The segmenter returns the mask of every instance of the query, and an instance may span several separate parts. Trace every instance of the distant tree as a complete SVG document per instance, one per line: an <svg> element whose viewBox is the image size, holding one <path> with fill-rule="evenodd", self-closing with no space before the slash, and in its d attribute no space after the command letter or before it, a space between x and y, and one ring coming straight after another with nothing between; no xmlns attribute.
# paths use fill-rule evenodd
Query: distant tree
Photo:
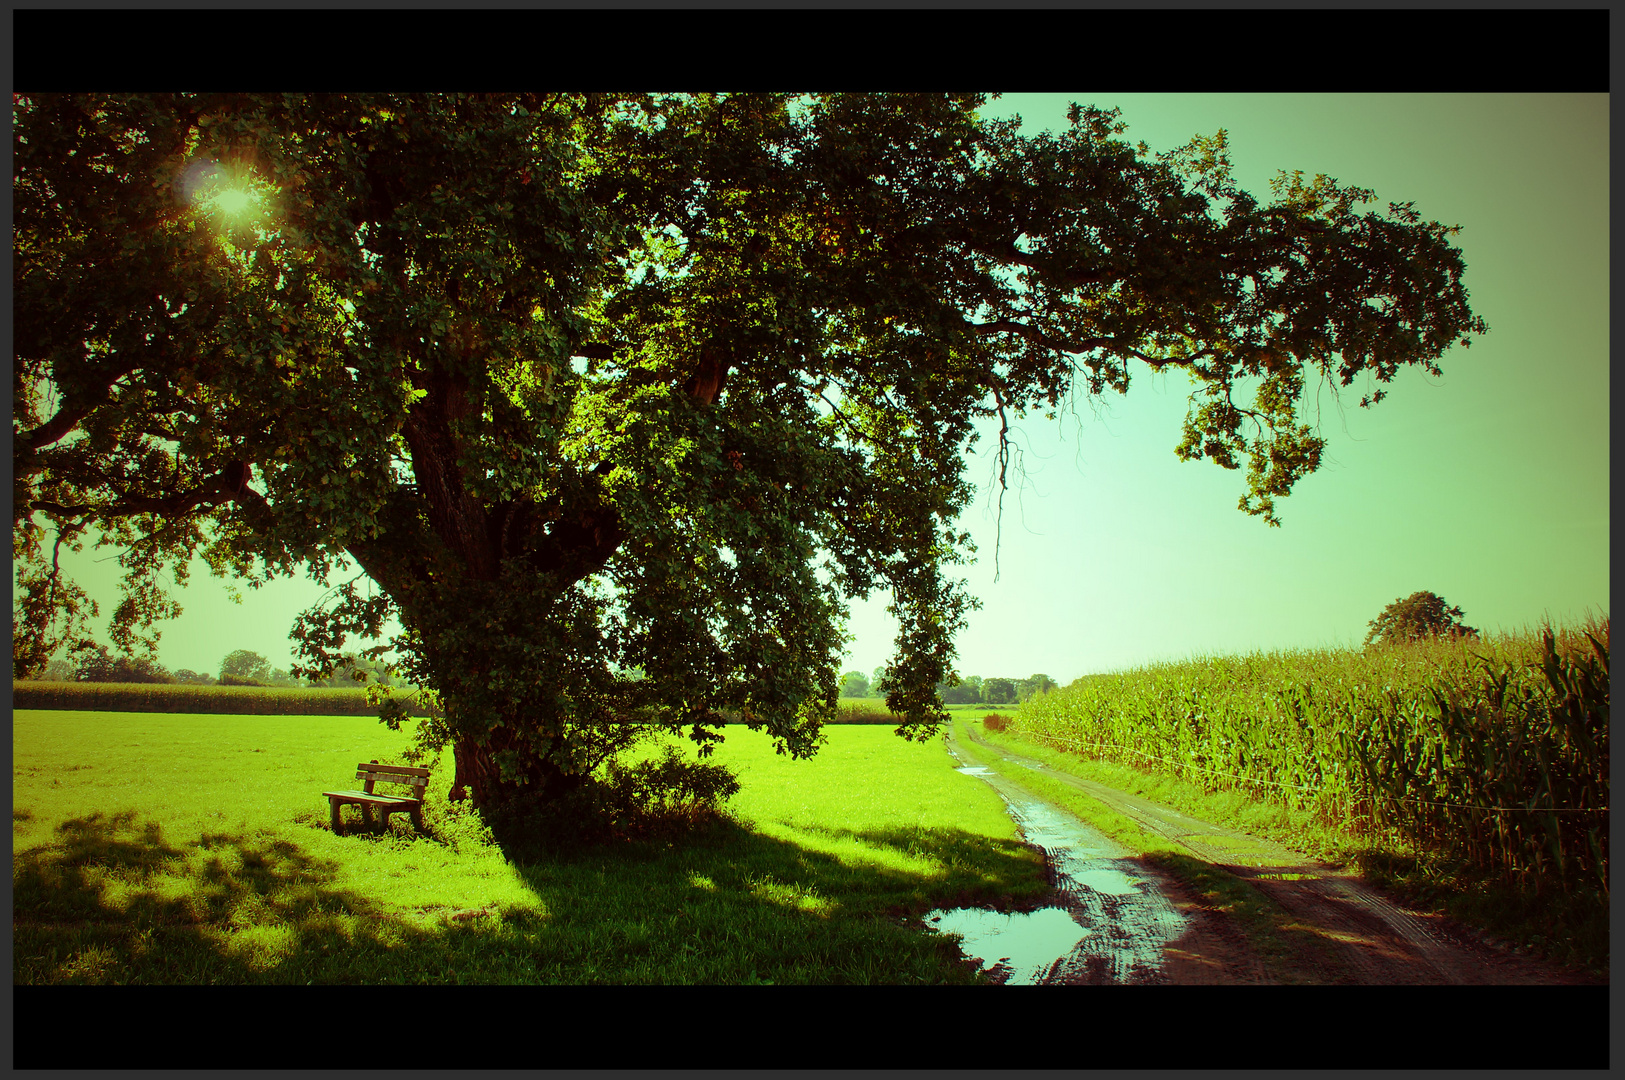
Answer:
<svg viewBox="0 0 1625 1080"><path fill-rule="evenodd" d="M200 673L187 669L180 669L173 673L175 681L182 684L209 685L213 684L217 681L213 676L207 673Z"/></svg>
<svg viewBox="0 0 1625 1080"><path fill-rule="evenodd" d="M1418 591L1387 606L1379 616L1368 624L1370 628L1365 640L1366 645L1413 641L1440 636L1459 637L1478 637L1479 631L1460 622L1464 611L1459 607L1447 606L1443 598L1429 591Z"/></svg>
<svg viewBox="0 0 1625 1080"><path fill-rule="evenodd" d="M854 670L843 674L840 693L842 697L864 697L868 695L870 690L870 678L862 672Z"/></svg>
<svg viewBox="0 0 1625 1080"><path fill-rule="evenodd" d="M1019 699L1016 684L1013 680L1005 678L990 678L983 685L983 696L986 703L991 704L1013 704Z"/></svg>
<svg viewBox="0 0 1625 1080"><path fill-rule="evenodd" d="M293 678L287 670L280 668L274 668L266 681L271 685L278 686L299 686L299 682Z"/></svg>
<svg viewBox="0 0 1625 1080"><path fill-rule="evenodd" d="M271 666L268 660L256 652L239 649L230 653L222 660L220 669L221 681L225 682L226 676L233 676L242 679L251 679L260 683L268 681L271 675Z"/></svg>
<svg viewBox="0 0 1625 1080"><path fill-rule="evenodd" d="M964 676L956 683L941 682L937 684L938 696L944 705L959 704L973 704L982 702L982 679L978 676Z"/></svg>
<svg viewBox="0 0 1625 1080"><path fill-rule="evenodd" d="M91 644L74 651L75 680L81 682L111 682L114 666L114 660L110 649L104 645Z"/></svg>
<svg viewBox="0 0 1625 1080"><path fill-rule="evenodd" d="M1018 700L1024 702L1035 696L1058 688L1056 681L1046 674L1035 674L1017 683Z"/></svg>
<svg viewBox="0 0 1625 1080"><path fill-rule="evenodd" d="M876 667L872 673L871 684L871 693L877 695L884 695L887 691L887 685L884 677L885 669L884 665Z"/></svg>
<svg viewBox="0 0 1625 1080"><path fill-rule="evenodd" d="M392 687L398 685L390 670L390 665L384 661L365 658L353 654L348 656L324 678L310 680L309 686L328 688L351 688L364 686L371 683Z"/></svg>
<svg viewBox="0 0 1625 1080"><path fill-rule="evenodd" d="M156 659L112 653L106 645L95 645L76 651L75 681L94 682L170 683L176 680Z"/></svg>
<svg viewBox="0 0 1625 1080"><path fill-rule="evenodd" d="M38 675L34 676L36 681L75 681L76 675L76 670L73 664L64 659L58 658L52 658Z"/></svg>

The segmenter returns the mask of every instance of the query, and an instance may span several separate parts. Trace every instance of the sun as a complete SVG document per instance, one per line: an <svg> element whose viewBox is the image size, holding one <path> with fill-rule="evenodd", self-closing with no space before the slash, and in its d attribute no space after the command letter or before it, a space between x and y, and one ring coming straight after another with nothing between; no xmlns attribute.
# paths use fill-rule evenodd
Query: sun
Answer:
<svg viewBox="0 0 1625 1080"><path fill-rule="evenodd" d="M205 159L193 162L178 179L178 192L183 199L214 217L219 224L229 229L255 224L268 210L266 185L251 174L230 169L219 162Z"/></svg>
<svg viewBox="0 0 1625 1080"><path fill-rule="evenodd" d="M211 200L214 208L227 219L240 221L252 218L260 207L260 200L253 192L241 188L231 187L219 191Z"/></svg>

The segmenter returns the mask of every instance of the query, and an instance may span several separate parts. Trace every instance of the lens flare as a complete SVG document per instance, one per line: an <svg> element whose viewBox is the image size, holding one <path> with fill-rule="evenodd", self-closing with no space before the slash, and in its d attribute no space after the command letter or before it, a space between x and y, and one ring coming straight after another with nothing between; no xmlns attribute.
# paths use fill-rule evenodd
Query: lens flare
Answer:
<svg viewBox="0 0 1625 1080"><path fill-rule="evenodd" d="M217 162L210 160L200 160L192 163L183 170L176 181L177 192L183 201L196 205L205 200L222 181L224 177L223 171Z"/></svg>
<svg viewBox="0 0 1625 1080"><path fill-rule="evenodd" d="M229 218L240 219L251 215L258 205L258 200L251 192L236 188L226 188L218 193L213 200L214 208Z"/></svg>
<svg viewBox="0 0 1625 1080"><path fill-rule="evenodd" d="M250 224L259 218L267 208L263 190L266 186L249 175L235 175L218 161L205 159L190 163L177 178L177 192L181 199L198 209L216 216L220 224L228 228Z"/></svg>

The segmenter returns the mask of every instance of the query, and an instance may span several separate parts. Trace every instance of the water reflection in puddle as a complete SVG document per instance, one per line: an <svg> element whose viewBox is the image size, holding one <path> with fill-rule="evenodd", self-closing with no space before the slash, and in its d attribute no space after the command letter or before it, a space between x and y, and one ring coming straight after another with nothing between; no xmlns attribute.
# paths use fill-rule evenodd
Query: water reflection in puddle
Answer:
<svg viewBox="0 0 1625 1080"><path fill-rule="evenodd" d="M1164 946L1185 931L1185 920L1122 847L1078 819L1003 782L998 774L982 766L962 765L957 771L983 779L999 792L1025 840L1044 850L1057 892L1065 903L1025 913L1003 913L978 909L935 910L926 916L927 924L937 931L962 934L961 951L1010 984L1080 982L1103 983L1158 982Z"/></svg>
<svg viewBox="0 0 1625 1080"><path fill-rule="evenodd" d="M1093 932L1081 927L1065 909L1050 907L1026 913L1007 914L979 909L959 909L931 912L926 919L928 925L941 932L962 934L961 950L967 955L984 960L984 967L996 966L1008 971L1007 985L1034 985L1046 979L1060 958L1068 956L1079 943Z"/></svg>

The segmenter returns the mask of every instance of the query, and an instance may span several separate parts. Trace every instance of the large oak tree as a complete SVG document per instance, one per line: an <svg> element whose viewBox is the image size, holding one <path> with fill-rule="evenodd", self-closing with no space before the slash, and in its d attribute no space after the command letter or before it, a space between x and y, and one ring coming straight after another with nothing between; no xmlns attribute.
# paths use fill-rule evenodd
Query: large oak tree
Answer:
<svg viewBox="0 0 1625 1080"><path fill-rule="evenodd" d="M294 629L303 669L321 672L396 615L407 677L438 693L444 712L424 737L455 747L456 790L482 808L567 790L641 726L685 731L709 746L727 712L771 733L782 752L811 754L836 703L846 601L885 589L901 626L883 680L903 733L922 738L945 719L934 688L952 673L952 639L975 603L947 572L971 550L953 524L973 491L962 471L979 420L997 419L1000 463L1010 418L1127 387L1136 367L1184 369L1196 386L1178 455L1246 471L1241 509L1276 524L1276 501L1319 464L1323 442L1297 411L1308 384L1377 386L1485 330L1469 309L1451 229L1326 178L1283 173L1267 205L1232 182L1223 133L1160 156L1124 142L1114 113L1076 107L1064 132L1023 137L1015 123L979 119L979 95L22 95L15 98L14 665L24 675L85 635L93 605L60 569L57 545L98 538L121 547L126 590L111 623L115 645L151 647L155 621L179 611L160 583L199 553L217 573L255 580L360 567Z"/></svg>

